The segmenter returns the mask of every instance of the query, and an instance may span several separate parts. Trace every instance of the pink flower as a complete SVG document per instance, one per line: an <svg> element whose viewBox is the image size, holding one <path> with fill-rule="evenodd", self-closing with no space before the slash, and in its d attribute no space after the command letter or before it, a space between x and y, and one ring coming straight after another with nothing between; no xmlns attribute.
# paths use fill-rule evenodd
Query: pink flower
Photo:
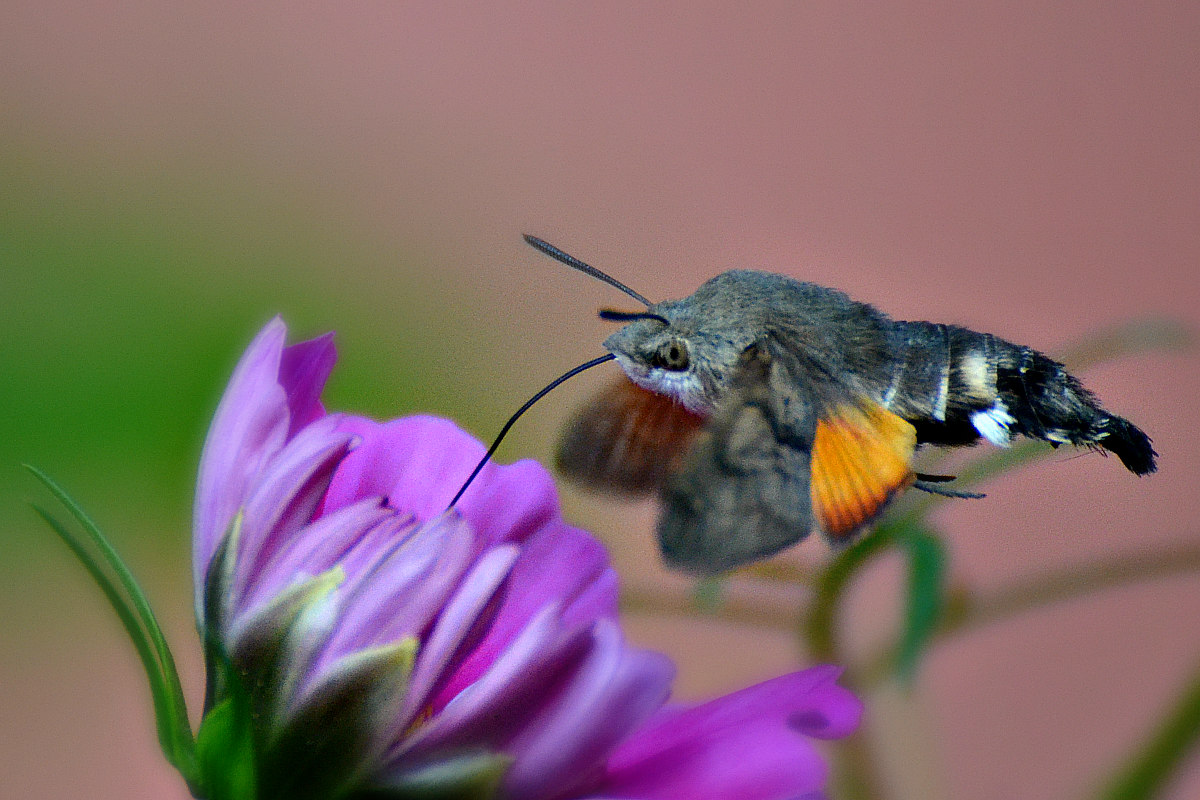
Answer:
<svg viewBox="0 0 1200 800"><path fill-rule="evenodd" d="M319 394L336 358L330 336L285 348L286 327L276 319L257 336L236 368L206 441L197 488L194 548L197 615L208 655L209 683L205 714L244 718L249 730L252 797L492 797L549 800L569 798L790 798L819 794L827 770L809 738L837 738L854 730L862 710L859 701L835 683L838 671L827 666L785 676L696 707L666 706L674 669L667 657L628 645L616 620L616 576L599 542L562 521L552 480L536 462L486 466L455 509L444 508L483 453L483 447L446 420L419 416L386 422L324 413Z"/></svg>

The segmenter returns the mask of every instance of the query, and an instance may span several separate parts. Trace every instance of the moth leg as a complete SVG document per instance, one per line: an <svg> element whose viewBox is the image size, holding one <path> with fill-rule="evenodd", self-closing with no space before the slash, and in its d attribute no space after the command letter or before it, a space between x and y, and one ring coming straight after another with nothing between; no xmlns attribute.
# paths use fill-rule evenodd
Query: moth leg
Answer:
<svg viewBox="0 0 1200 800"><path fill-rule="evenodd" d="M912 485L917 489L932 494L951 498L968 499L980 499L986 497L985 493L970 492L951 489L938 484L953 480L955 476L929 475L917 473L917 478Z"/></svg>

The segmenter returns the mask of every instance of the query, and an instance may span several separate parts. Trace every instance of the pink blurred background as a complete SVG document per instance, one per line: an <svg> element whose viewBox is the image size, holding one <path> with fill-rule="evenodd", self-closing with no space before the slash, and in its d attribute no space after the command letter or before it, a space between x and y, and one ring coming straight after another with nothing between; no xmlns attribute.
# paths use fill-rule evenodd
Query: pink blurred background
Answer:
<svg viewBox="0 0 1200 800"><path fill-rule="evenodd" d="M838 287L896 317L961 323L1051 352L1109 323L1165 315L1200 325L1200 6L1181 4L843 4L510 5L491 9L395 3L96 3L8 0L0 15L0 143L8 153L0 191L22 191L110 222L127 207L180 233L171 246L215 255L206 260L129 265L205 304L220 304L249 286L268 299L247 314L261 321L309 296L299 336L339 328L344 354L406 353L416 406L370 408L381 415L427 410L454 415L484 439L542 382L596 353L608 329L593 312L623 298L527 249L518 234L536 233L658 299L686 295L705 278L731 267L759 267ZM873 705L871 740L885 742L895 798L1058 798L1085 795L1141 741L1196 669L1200 646L1200 582L1195 574L1139 584L980 629L934 651L908 697L892 691ZM1138 481L1113 460L1059 454L988 485L986 501L950 504L936 517L951 542L954 579L993 589L1037 570L1196 541L1200 360L1186 351L1114 361L1083 376L1109 407L1147 429L1162 455L1160 474ZM0 682L0 795L5 797L184 798L187 792L158 756L136 659L79 570L57 554L33 569L6 567ZM141 483L124 473L118 445L107 463L75 468L112 528L144 526L149 541L136 562L164 616L194 698L202 688L186 585L187 481L170 485L168 510L140 513ZM632 636L678 657L683 697L706 696L806 663L791 633L644 613L630 616ZM629 587L683 596L688 583L657 568L650 506L613 503L564 489L568 515L606 539ZM559 423L604 378L593 375L559 391L520 424L500 456L548 458ZM898 569L875 569L844 620L866 647L895 621ZM47 293L44 308L22 307L31 327L72 324ZM1200 763L1194 757L1169 796L1200 797ZM2 498L15 507L36 494L11 473ZM201 381L213 404L233 355ZM32 278L13 262L0 275L10 292ZM14 458L47 465L34 437ZM306 242L304 267L289 262L296 241ZM817 544L790 558L827 558ZM230 341L247 341L253 328L240 323Z"/></svg>

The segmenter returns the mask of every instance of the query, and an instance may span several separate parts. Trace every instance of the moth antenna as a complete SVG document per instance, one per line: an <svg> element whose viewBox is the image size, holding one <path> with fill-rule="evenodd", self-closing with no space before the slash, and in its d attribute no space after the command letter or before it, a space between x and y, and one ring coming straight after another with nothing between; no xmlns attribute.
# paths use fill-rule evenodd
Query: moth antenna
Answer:
<svg viewBox="0 0 1200 800"><path fill-rule="evenodd" d="M671 324L669 320L660 315L648 312L627 312L611 309L602 309L599 313L599 317L603 320L610 321L625 322L643 319L649 319L658 321L668 326Z"/></svg>
<svg viewBox="0 0 1200 800"><path fill-rule="evenodd" d="M503 439L514 423L531 407L539 400L563 382L586 370L616 358L611 352L575 367L559 377L540 390L517 410L507 421L483 457L475 467L449 504L447 510L454 507L482 469L495 453Z"/></svg>
<svg viewBox="0 0 1200 800"><path fill-rule="evenodd" d="M618 289L648 307L652 304L649 300L619 281L598 269L591 266L558 248L539 238L525 233L522 238L532 247L562 263L610 285Z"/></svg>

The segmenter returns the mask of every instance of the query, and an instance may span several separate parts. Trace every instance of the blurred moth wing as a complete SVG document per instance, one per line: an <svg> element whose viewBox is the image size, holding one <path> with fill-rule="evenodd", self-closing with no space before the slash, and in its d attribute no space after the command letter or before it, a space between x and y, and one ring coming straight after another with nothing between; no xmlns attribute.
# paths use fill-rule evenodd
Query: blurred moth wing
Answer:
<svg viewBox="0 0 1200 800"><path fill-rule="evenodd" d="M688 410L671 398L641 387L622 376L610 383L574 416L561 437L556 457L556 467L567 477L592 489L616 493L637 494L658 491L666 482L669 475L680 469L684 457L705 424L705 418Z"/></svg>
<svg viewBox="0 0 1200 800"><path fill-rule="evenodd" d="M917 443L914 427L871 400L840 391L822 396L797 379L795 358L777 342L769 338L743 351L728 391L678 473L672 475L663 491L664 510L657 530L665 559L674 567L703 574L723 571L779 552L818 530L835 543L848 540L880 513L894 494L915 480L910 464Z"/></svg>
<svg viewBox="0 0 1200 800"><path fill-rule="evenodd" d="M689 411L676 401L623 380L599 396L570 423L559 450L559 467L570 477L592 488L629 492L662 491L663 509L657 529L663 556L675 568L703 574L717 573L778 552L803 539L815 528L834 541L847 539L877 516L894 493L914 480L909 463L917 440L912 426L871 401L845 398L840 402L822 403L794 378L777 346L765 341L748 347L740 357L728 389L709 419Z"/></svg>
<svg viewBox="0 0 1200 800"><path fill-rule="evenodd" d="M663 511L658 524L658 535L663 556L671 567L704 574L719 572L776 553L806 537L812 526L809 474L815 418L806 410L785 435L779 400L771 391L772 360L765 349L755 346L744 352L726 397L688 453L681 469L670 476L663 490Z"/></svg>

